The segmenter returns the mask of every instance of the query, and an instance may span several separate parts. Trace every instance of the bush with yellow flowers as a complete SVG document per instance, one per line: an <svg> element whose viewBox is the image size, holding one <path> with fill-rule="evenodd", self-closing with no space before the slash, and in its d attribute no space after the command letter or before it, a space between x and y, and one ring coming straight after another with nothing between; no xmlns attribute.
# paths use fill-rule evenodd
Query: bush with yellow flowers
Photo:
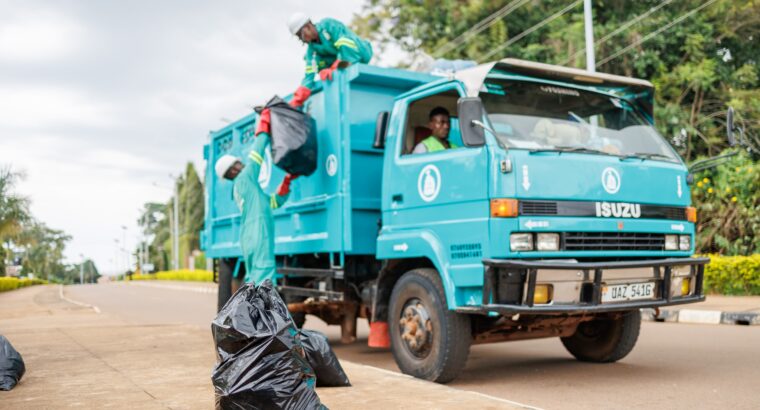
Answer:
<svg viewBox="0 0 760 410"><path fill-rule="evenodd" d="M704 288L707 293L714 293L728 295L760 295L760 254L756 254L749 256L735 256L705 255L710 257L711 262L705 267Z"/></svg>
<svg viewBox="0 0 760 410"><path fill-rule="evenodd" d="M697 174L691 187L692 201L697 208L698 222L697 229L696 248L699 253L715 253L727 255L749 255L760 252L760 163L754 161L746 154L742 153L720 166Z"/></svg>
<svg viewBox="0 0 760 410"><path fill-rule="evenodd" d="M23 287L49 283L47 281L39 279L18 278L14 277L0 277L0 292L5 291L14 290Z"/></svg>
<svg viewBox="0 0 760 410"><path fill-rule="evenodd" d="M192 271L184 269L184 270L163 271L157 272L154 274L137 274L131 275L131 280L160 280L183 281L213 282L213 272L205 270L196 270Z"/></svg>

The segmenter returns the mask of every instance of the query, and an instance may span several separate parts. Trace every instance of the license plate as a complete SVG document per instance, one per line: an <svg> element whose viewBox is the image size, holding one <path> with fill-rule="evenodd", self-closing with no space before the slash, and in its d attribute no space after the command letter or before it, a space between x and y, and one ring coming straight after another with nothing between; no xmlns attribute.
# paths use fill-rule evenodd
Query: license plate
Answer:
<svg viewBox="0 0 760 410"><path fill-rule="evenodd" d="M625 284L615 285L606 285L602 287L602 303L610 302L629 301L633 300L650 299L654 298L655 283L651 282L646 282L642 283Z"/></svg>

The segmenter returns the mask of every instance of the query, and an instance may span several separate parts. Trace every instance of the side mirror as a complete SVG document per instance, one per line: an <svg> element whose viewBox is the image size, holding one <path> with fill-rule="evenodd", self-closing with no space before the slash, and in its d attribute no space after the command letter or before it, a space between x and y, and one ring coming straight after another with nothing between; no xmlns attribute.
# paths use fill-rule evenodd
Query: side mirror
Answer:
<svg viewBox="0 0 760 410"><path fill-rule="evenodd" d="M733 107L728 107L726 124L727 130L727 137L729 146L736 146L736 141L734 135L735 126L734 125L734 119L735 113Z"/></svg>
<svg viewBox="0 0 760 410"><path fill-rule="evenodd" d="M465 146L472 147L476 147L485 145L485 133L482 121L483 116L485 111L480 98L474 97L463 97L458 100L457 109L458 113L462 139Z"/></svg>
<svg viewBox="0 0 760 410"><path fill-rule="evenodd" d="M377 115L375 134L373 144L373 148L379 149L383 149L385 146L385 138L387 130L390 113L387 111L382 111Z"/></svg>

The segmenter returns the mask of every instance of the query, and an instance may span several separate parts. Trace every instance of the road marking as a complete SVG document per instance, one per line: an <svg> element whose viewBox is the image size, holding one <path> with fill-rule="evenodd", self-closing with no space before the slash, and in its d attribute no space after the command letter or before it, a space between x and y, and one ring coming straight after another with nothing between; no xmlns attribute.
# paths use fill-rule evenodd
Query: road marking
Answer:
<svg viewBox="0 0 760 410"><path fill-rule="evenodd" d="M369 365L358 363L351 361L341 360L341 361L350 363L353 365L372 369L376 371L397 377L407 378L420 383L431 384L443 389L448 389L457 390L477 395L481 397L530 410L543 410L541 408L509 400L470 390L460 389L416 378L412 376L397 372Z"/></svg>
<svg viewBox="0 0 760 410"><path fill-rule="evenodd" d="M525 190L529 190L531 185L529 178L529 170L528 165L523 165L522 168L522 185Z"/></svg>
<svg viewBox="0 0 760 410"><path fill-rule="evenodd" d="M210 294L214 293L218 293L218 287L202 286L186 286L180 285L164 284L145 282L140 282L130 281L126 283L132 286L139 286L157 288L176 290Z"/></svg>
<svg viewBox="0 0 760 410"><path fill-rule="evenodd" d="M97 306L88 304L86 303L80 302L70 299L65 296L64 297L63 290L64 286L63 285L59 285L59 298L69 303L89 308L93 309L97 314L101 313L100 310Z"/></svg>

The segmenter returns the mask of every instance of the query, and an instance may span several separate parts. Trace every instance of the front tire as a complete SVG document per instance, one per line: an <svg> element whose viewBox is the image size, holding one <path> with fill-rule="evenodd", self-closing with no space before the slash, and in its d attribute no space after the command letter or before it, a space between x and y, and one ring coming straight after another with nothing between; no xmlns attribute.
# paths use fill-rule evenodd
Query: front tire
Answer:
<svg viewBox="0 0 760 410"><path fill-rule="evenodd" d="M572 336L561 338L563 345L575 358L581 361L600 363L609 363L618 361L628 355L634 347L640 333L641 315L639 310L625 312L627 313L615 319L605 318L599 318L588 322L584 322L579 325L576 331Z"/></svg>
<svg viewBox="0 0 760 410"><path fill-rule="evenodd" d="M390 300L389 322L391 337L391 350L398 366L403 373L419 378L440 383L445 383L455 379L466 363L472 339L472 332L469 316L457 313L448 309L442 284L438 273L435 269L421 268L405 273L394 286Z"/></svg>

